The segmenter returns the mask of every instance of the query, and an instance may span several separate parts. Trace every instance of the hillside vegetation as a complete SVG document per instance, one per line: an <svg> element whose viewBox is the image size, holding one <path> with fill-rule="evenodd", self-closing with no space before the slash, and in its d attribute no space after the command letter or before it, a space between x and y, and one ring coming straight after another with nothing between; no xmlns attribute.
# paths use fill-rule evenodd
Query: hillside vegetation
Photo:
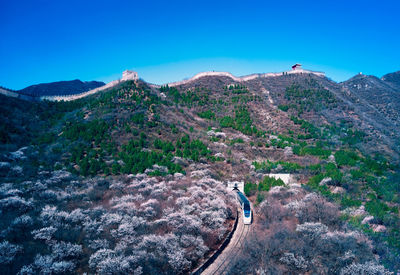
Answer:
<svg viewBox="0 0 400 275"><path fill-rule="evenodd" d="M255 219L252 232L242 252L232 264L230 273L354 274L363 271L371 275L400 270L399 166L398 161L399 147L389 139L380 139L381 130L361 117L356 106L350 104L333 82L318 76L298 74L260 79L237 83L228 77L204 77L180 86L155 88L142 81L127 81L92 96L69 102L28 102L2 97L0 136L0 209L2 217L0 224L0 264L5 274L38 274L92 273L107 274L185 274L195 269L219 246L232 228L237 206L234 195L225 188L229 181L244 181L246 194L253 203ZM290 185L272 177L269 174L290 173L292 180Z"/></svg>

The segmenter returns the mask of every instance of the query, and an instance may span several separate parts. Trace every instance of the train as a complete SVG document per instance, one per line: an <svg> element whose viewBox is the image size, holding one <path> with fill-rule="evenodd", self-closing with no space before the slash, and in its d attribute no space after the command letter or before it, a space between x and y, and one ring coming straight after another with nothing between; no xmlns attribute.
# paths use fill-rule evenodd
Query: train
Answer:
<svg viewBox="0 0 400 275"><path fill-rule="evenodd" d="M238 190L236 190L237 194L237 197L242 209L243 221L244 224L247 225L251 224L252 220L252 215L251 206L249 201L243 193Z"/></svg>

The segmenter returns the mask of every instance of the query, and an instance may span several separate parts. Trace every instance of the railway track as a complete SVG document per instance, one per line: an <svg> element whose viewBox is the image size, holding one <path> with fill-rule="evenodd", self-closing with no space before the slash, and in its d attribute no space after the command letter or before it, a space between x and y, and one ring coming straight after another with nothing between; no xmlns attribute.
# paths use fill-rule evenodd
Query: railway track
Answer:
<svg viewBox="0 0 400 275"><path fill-rule="evenodd" d="M230 254L221 264L217 269L214 274L224 274L229 271L229 267L230 267L232 263L234 263L240 252L243 245L244 241L247 236L249 232L250 228L248 225L244 225L244 227L237 241Z"/></svg>
<svg viewBox="0 0 400 275"><path fill-rule="evenodd" d="M244 225L242 216L240 216L238 226L235 233L234 237L229 245L225 249L221 255L217 258L215 262L206 269L201 275L222 274L226 274L229 270L230 265L233 263L238 256L241 250L245 240L251 229L250 230L251 225Z"/></svg>

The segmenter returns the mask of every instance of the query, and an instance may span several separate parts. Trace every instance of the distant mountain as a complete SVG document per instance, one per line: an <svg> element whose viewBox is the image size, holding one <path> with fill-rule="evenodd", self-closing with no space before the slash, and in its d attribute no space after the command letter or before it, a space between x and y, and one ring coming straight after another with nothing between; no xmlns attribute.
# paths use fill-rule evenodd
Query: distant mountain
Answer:
<svg viewBox="0 0 400 275"><path fill-rule="evenodd" d="M396 72L387 74L382 77L382 80L391 85L399 92L400 92L400 71L398 71Z"/></svg>
<svg viewBox="0 0 400 275"><path fill-rule="evenodd" d="M83 81L77 79L77 80L66 81L62 81L32 85L18 91L18 93L26 95L35 96L41 96L62 95L69 95L82 93L105 85L105 82L93 81L87 81L83 82Z"/></svg>

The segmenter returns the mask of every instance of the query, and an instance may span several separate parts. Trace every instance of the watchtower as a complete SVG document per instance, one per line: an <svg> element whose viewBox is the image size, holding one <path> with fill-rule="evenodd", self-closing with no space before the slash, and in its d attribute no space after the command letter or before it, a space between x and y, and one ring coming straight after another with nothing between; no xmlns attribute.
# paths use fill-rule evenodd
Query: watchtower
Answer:
<svg viewBox="0 0 400 275"><path fill-rule="evenodd" d="M139 79L138 77L138 73L133 71L127 70L125 70L122 75L122 77L121 81L133 80L135 81Z"/></svg>
<svg viewBox="0 0 400 275"><path fill-rule="evenodd" d="M301 70L302 68L301 69L301 64L296 63L296 64L292 66L292 69L295 70Z"/></svg>

